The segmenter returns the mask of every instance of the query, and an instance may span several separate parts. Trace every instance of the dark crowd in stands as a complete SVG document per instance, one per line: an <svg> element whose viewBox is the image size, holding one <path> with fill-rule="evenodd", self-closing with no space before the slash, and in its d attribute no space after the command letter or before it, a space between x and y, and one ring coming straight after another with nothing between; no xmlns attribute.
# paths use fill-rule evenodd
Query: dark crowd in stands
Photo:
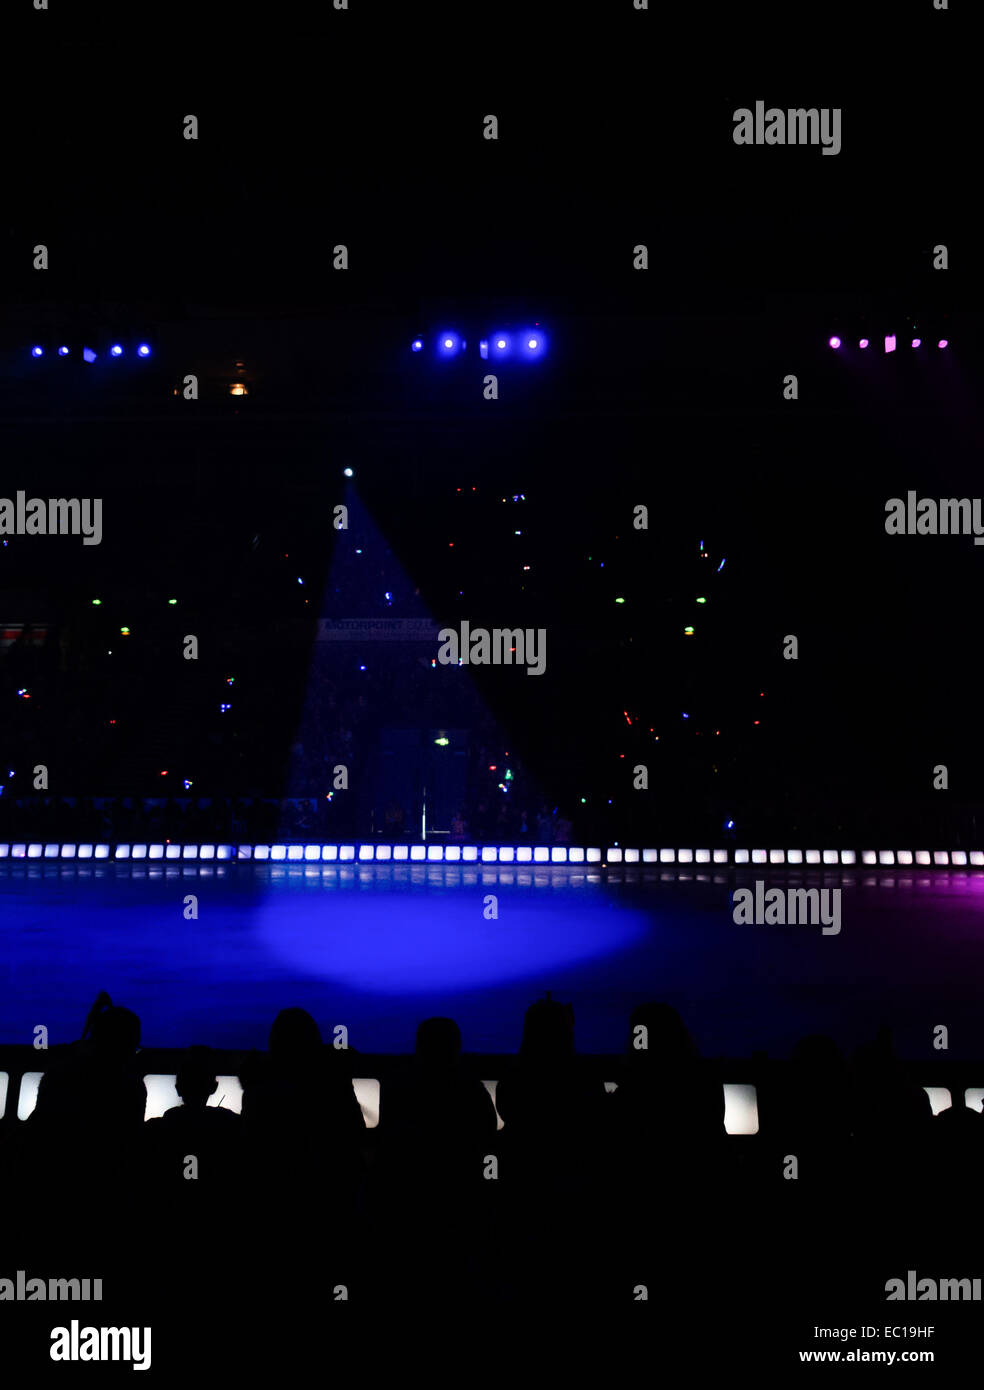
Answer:
<svg viewBox="0 0 984 1390"><path fill-rule="evenodd" d="M663 1306L716 1289L738 1308L744 1298L777 1309L787 1293L803 1308L813 1295L859 1293L879 1301L885 1280L911 1268L963 1275L962 1230L974 1208L984 1133L984 1115L959 1103L934 1117L926 1094L895 1056L886 1030L846 1058L829 1036L804 1037L783 1073L758 1084L759 1131L753 1138L726 1135L720 1070L700 1055L679 1013L658 1001L640 1004L630 1017L625 1054L608 1067L618 1087L612 1092L576 1051L573 1008L546 995L527 1009L518 1052L500 1071L495 1100L465 1062L461 1030L450 1017L428 1017L418 1026L415 1054L382 1080L378 1127L367 1127L350 1078L360 1074L358 1054L325 1043L316 1021L302 1009L286 1008L272 1022L268 1050L241 1061L242 1114L207 1104L218 1085L209 1047L189 1047L176 1068L180 1105L146 1122L139 1017L103 994L95 1001L79 1042L47 1051L35 1110L25 1122L6 1115L0 1152L3 1192L19 1195L7 1208L4 1246L14 1267L127 1280L210 1313L221 1290L236 1298L305 1297L325 1312L343 1286L351 1301L448 1308L578 1302L609 1306L631 1304L641 1284Z"/></svg>

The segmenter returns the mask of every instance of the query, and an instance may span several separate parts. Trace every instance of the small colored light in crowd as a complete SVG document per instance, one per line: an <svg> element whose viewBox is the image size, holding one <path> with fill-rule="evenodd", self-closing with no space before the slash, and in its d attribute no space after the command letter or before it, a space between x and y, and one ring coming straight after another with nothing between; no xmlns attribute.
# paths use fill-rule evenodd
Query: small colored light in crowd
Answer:
<svg viewBox="0 0 984 1390"><path fill-rule="evenodd" d="M229 393L232 395L238 397L245 397L248 393L248 387L243 383L237 383L230 384Z"/></svg>
<svg viewBox="0 0 984 1390"><path fill-rule="evenodd" d="M682 713L682 717L685 719L689 719L689 714L687 713Z"/></svg>
<svg viewBox="0 0 984 1390"><path fill-rule="evenodd" d="M440 737L436 739L435 738L434 743L438 746L444 747L449 745L450 741L447 737Z"/></svg>
<svg viewBox="0 0 984 1390"><path fill-rule="evenodd" d="M366 666L362 663L359 668L361 672L366 670Z"/></svg>
<svg viewBox="0 0 984 1390"><path fill-rule="evenodd" d="M178 603L177 599L172 598L168 600L169 606L174 606Z"/></svg>
<svg viewBox="0 0 984 1390"><path fill-rule="evenodd" d="M297 582L298 584L303 586L304 582L303 578L301 577L297 577Z"/></svg>
<svg viewBox="0 0 984 1390"><path fill-rule="evenodd" d="M130 635L130 631L129 627L123 626L120 630L121 635Z"/></svg>
<svg viewBox="0 0 984 1390"><path fill-rule="evenodd" d="M30 698L27 688L22 688L17 691L18 697L23 698Z"/></svg>
<svg viewBox="0 0 984 1390"><path fill-rule="evenodd" d="M616 597L615 602L617 604L624 604L626 600L622 597Z"/></svg>
<svg viewBox="0 0 984 1390"><path fill-rule="evenodd" d="M586 798L582 797L580 799L580 804L586 804Z"/></svg>
<svg viewBox="0 0 984 1390"><path fill-rule="evenodd" d="M717 572L720 572L723 568L726 562L726 559L722 559Z"/></svg>
<svg viewBox="0 0 984 1390"><path fill-rule="evenodd" d="M188 779L184 779L183 786L185 790L189 790L192 788L193 784L192 780Z"/></svg>
<svg viewBox="0 0 984 1390"><path fill-rule="evenodd" d="M220 712L222 713L226 712L231 708L231 704L227 703L220 703Z"/></svg>
<svg viewBox="0 0 984 1390"><path fill-rule="evenodd" d="M102 600L98 598L92 599L92 604L95 606L101 606Z"/></svg>
<svg viewBox="0 0 984 1390"><path fill-rule="evenodd" d="M514 774L507 768L504 775L506 781L510 781L514 779Z"/></svg>
<svg viewBox="0 0 984 1390"><path fill-rule="evenodd" d="M226 684L231 685L234 683L235 677L229 676L231 677L226 678Z"/></svg>
<svg viewBox="0 0 984 1390"><path fill-rule="evenodd" d="M733 820L728 820L725 824L725 828L730 830L734 828L735 824Z"/></svg>
<svg viewBox="0 0 984 1390"><path fill-rule="evenodd" d="M350 478L354 476L354 470L350 467L346 467L343 471L344 476Z"/></svg>
<svg viewBox="0 0 984 1390"><path fill-rule="evenodd" d="M684 630L684 635L694 635L695 630L693 626L687 626Z"/></svg>
<svg viewBox="0 0 984 1390"><path fill-rule="evenodd" d="M116 718L112 718L108 721L110 725L115 725L116 723Z"/></svg>
<svg viewBox="0 0 984 1390"><path fill-rule="evenodd" d="M759 719L752 722L756 725L759 725L760 723Z"/></svg>
<svg viewBox="0 0 984 1390"><path fill-rule="evenodd" d="M627 712L623 710L623 714L626 719L626 721L631 727L631 720Z"/></svg>
<svg viewBox="0 0 984 1390"><path fill-rule="evenodd" d="M701 596L696 599L697 603L702 605L706 604L707 600L705 596Z"/></svg>
<svg viewBox="0 0 984 1390"><path fill-rule="evenodd" d="M166 770L161 770L159 774L161 777L168 775L168 771Z"/></svg>

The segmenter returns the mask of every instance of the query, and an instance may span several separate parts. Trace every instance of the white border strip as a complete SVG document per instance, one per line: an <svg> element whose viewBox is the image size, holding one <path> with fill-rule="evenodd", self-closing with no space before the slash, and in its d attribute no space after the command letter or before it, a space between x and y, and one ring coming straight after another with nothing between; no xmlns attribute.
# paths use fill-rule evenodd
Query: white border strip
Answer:
<svg viewBox="0 0 984 1390"><path fill-rule="evenodd" d="M858 865L882 867L984 868L984 850L892 850L737 848L655 848L539 846L484 846L451 844L301 843L247 844L186 843L110 843L4 842L0 844L0 860L104 860L135 861L160 860L190 862L239 861L325 863L402 862L561 865L633 865L641 864L792 867L805 866L841 867Z"/></svg>

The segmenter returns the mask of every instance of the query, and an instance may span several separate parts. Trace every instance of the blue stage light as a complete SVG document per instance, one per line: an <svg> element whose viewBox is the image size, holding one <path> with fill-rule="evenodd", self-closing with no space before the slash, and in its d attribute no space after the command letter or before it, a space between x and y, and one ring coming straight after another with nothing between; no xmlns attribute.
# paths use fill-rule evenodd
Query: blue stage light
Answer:
<svg viewBox="0 0 984 1390"><path fill-rule="evenodd" d="M144 342L137 347L137 355L145 358L149 356L151 351L149 345Z"/></svg>
<svg viewBox="0 0 984 1390"><path fill-rule="evenodd" d="M444 331L437 336L437 351L439 356L447 358L453 357L463 350L465 344L457 334L451 331Z"/></svg>
<svg viewBox="0 0 984 1390"><path fill-rule="evenodd" d="M32 348L31 353L32 357L36 358L40 358L43 354L43 348L37 345Z"/></svg>
<svg viewBox="0 0 984 1390"><path fill-rule="evenodd" d="M520 349L523 356L529 359L535 359L541 357L546 349L546 337L538 327L524 332L519 337Z"/></svg>
<svg viewBox="0 0 984 1390"><path fill-rule="evenodd" d="M60 346L58 349L58 355L63 357L69 355L69 348L66 346Z"/></svg>
<svg viewBox="0 0 984 1390"><path fill-rule="evenodd" d="M350 467L346 467L343 471L345 477L351 478L353 475L353 469Z"/></svg>
<svg viewBox="0 0 984 1390"><path fill-rule="evenodd" d="M118 357L122 356L123 350L122 346L118 344L115 344L110 347L110 355L114 357Z"/></svg>
<svg viewBox="0 0 984 1390"><path fill-rule="evenodd" d="M87 363L93 363L97 358L97 352L84 345L82 354L83 360Z"/></svg>
<svg viewBox="0 0 984 1390"><path fill-rule="evenodd" d="M510 336L502 331L489 336L489 353L491 357L501 359L512 355L513 345Z"/></svg>
<svg viewBox="0 0 984 1390"><path fill-rule="evenodd" d="M423 344L421 338L417 338L412 341L411 348L413 352L418 352L422 350Z"/></svg>

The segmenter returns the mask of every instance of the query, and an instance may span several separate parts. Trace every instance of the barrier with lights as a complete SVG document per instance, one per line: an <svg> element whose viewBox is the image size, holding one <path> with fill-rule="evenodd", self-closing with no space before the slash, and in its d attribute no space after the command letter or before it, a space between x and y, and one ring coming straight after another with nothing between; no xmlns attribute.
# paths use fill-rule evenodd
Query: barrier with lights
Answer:
<svg viewBox="0 0 984 1390"><path fill-rule="evenodd" d="M932 348L943 351L950 347L949 339L943 336L927 339L915 332L902 338L902 345L915 350ZM899 334L884 334L881 343L885 354L895 353L899 346ZM841 335L833 334L827 340L827 346L834 351L841 351L851 347ZM872 340L865 336L859 336L856 344L859 350L866 351L872 348Z"/></svg>
<svg viewBox="0 0 984 1390"><path fill-rule="evenodd" d="M479 338L479 355L482 360L505 362L509 361L534 362L544 358L548 347L548 337L538 323L531 327L507 331L501 329ZM430 353L443 361L463 356L467 348L467 339L453 330L444 330L426 338L421 335L414 337L410 345L411 352L418 354Z"/></svg>
<svg viewBox="0 0 984 1390"><path fill-rule="evenodd" d="M848 867L857 865L887 867L984 868L984 851L948 850L855 850L710 848L651 848L540 846L491 846L447 844L297 843L285 842L264 844L174 843L78 843L0 842L0 860L155 861L226 861L331 863L481 863L551 865L630 865L634 864L797 867Z"/></svg>
<svg viewBox="0 0 984 1390"><path fill-rule="evenodd" d="M56 356L62 359L78 359L90 364L96 361L101 354L86 344L73 347L63 343L55 346L39 344L34 344L30 350L31 357L36 360ZM148 360L152 355L151 345L142 341L129 348L120 342L112 342L103 354L111 359L117 360L127 357L134 357L140 360Z"/></svg>

